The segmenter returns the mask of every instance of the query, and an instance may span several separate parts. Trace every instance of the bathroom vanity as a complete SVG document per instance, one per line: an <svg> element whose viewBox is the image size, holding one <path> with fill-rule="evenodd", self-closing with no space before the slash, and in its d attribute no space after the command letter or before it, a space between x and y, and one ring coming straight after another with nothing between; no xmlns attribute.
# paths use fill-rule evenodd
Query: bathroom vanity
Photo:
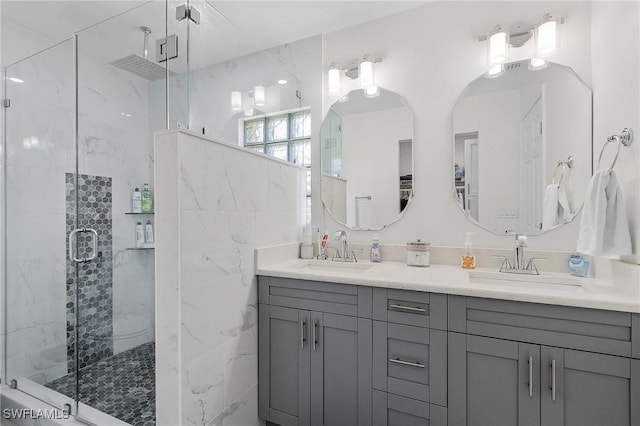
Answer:
<svg viewBox="0 0 640 426"><path fill-rule="evenodd" d="M580 280L580 289L540 289L524 284L520 289L489 281L475 284L467 272L449 265L415 269L395 261L376 265L364 263L333 267L325 262L295 260L259 268L259 417L281 426L298 425L546 425L640 425L640 306L637 299L614 294L609 287L592 279Z"/></svg>

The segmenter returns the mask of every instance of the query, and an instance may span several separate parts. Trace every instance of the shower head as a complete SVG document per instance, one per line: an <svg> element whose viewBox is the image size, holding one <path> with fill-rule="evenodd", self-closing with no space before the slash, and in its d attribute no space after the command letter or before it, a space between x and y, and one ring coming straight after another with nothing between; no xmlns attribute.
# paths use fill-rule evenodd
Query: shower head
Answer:
<svg viewBox="0 0 640 426"><path fill-rule="evenodd" d="M148 40L151 29L147 27L142 27L140 28L144 35L143 56L134 54L112 61L109 64L128 72L151 81L157 80L167 76L167 70L162 66L148 59ZM175 75L175 72L169 70L168 75L171 76Z"/></svg>

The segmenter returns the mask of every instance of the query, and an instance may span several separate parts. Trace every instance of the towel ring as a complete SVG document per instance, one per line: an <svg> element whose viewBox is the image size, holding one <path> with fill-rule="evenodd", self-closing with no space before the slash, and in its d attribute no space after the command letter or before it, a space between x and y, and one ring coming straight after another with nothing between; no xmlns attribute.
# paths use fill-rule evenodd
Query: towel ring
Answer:
<svg viewBox="0 0 640 426"><path fill-rule="evenodd" d="M567 166L570 170L573 166L573 160L572 156L570 156L565 160L559 160L555 169L554 172L552 180L552 184L556 184L555 180L559 168L562 167L562 169L559 181L558 181L557 185L560 185L564 179L566 168Z"/></svg>
<svg viewBox="0 0 640 426"><path fill-rule="evenodd" d="M617 150L615 156L611 165L608 169L613 169L617 160L620 150L621 145L628 147L632 143L633 139L633 131L629 128L624 128L620 135L613 135L607 138L607 140L603 146L600 153L598 161L598 165L597 169L600 170L601 160L606 147L610 143L617 141Z"/></svg>

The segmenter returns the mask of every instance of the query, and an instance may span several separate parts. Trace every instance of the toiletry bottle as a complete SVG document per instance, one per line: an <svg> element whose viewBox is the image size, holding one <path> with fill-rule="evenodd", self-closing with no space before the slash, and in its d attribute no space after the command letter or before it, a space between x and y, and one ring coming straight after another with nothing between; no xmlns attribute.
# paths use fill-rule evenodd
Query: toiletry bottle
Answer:
<svg viewBox="0 0 640 426"><path fill-rule="evenodd" d="M132 212L135 213L142 213L142 197L139 188L135 188L135 189L132 196Z"/></svg>
<svg viewBox="0 0 640 426"><path fill-rule="evenodd" d="M378 234L374 234L373 239L370 250L370 261L373 262L381 262L382 260L381 256L379 240L379 236Z"/></svg>
<svg viewBox="0 0 640 426"><path fill-rule="evenodd" d="M143 185L142 198L142 212L145 213L151 213L153 210L153 203L151 191L149 189L149 185L150 184L146 183Z"/></svg>
<svg viewBox="0 0 640 426"><path fill-rule="evenodd" d="M476 265L476 261L475 257L472 253L473 244L471 240L474 233L472 232L466 232L466 240L464 246L465 254L461 258L461 267L464 269L475 269Z"/></svg>
<svg viewBox="0 0 640 426"><path fill-rule="evenodd" d="M154 243L154 239L153 226L150 220L148 220L145 226L145 239L146 243L148 243L152 245Z"/></svg>
<svg viewBox="0 0 640 426"><path fill-rule="evenodd" d="M145 240L144 237L144 230L142 222L137 222L135 229L135 235L136 247L141 249L144 245Z"/></svg>

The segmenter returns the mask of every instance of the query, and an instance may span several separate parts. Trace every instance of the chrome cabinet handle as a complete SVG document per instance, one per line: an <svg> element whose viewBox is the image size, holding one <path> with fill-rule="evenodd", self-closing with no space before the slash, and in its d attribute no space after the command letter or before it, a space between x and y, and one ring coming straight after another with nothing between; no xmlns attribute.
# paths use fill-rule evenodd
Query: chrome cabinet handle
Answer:
<svg viewBox="0 0 640 426"><path fill-rule="evenodd" d="M556 401L556 361L554 358L551 362L551 375L552 373L551 381L551 385L552 401Z"/></svg>
<svg viewBox="0 0 640 426"><path fill-rule="evenodd" d="M302 349L304 348L305 338L305 330L306 322L304 318L300 318L299 322L300 326L300 348Z"/></svg>
<svg viewBox="0 0 640 426"><path fill-rule="evenodd" d="M318 325L316 321L314 320L312 323L312 340L313 350L315 351L317 348L317 327Z"/></svg>
<svg viewBox="0 0 640 426"><path fill-rule="evenodd" d="M530 356L528 361L529 365L529 381L528 385L529 389L529 397L533 399L533 358L534 357Z"/></svg>
<svg viewBox="0 0 640 426"><path fill-rule="evenodd" d="M390 362L397 364L414 367L419 368L426 368L425 365L418 363L414 363L406 361L400 359L396 359L390 358L389 361Z"/></svg>
<svg viewBox="0 0 640 426"><path fill-rule="evenodd" d="M421 308L407 306L395 304L390 304L389 307L392 308L410 311L413 312L427 313L426 312L426 310Z"/></svg>
<svg viewBox="0 0 640 426"><path fill-rule="evenodd" d="M98 236L97 232L93 229L82 227L74 230L70 232L69 237L69 259L74 262L79 263L85 262L93 260L97 257L98 251ZM75 245L76 237L80 233L90 233L93 235L92 240L92 252L89 257L79 258L76 257L76 249Z"/></svg>

